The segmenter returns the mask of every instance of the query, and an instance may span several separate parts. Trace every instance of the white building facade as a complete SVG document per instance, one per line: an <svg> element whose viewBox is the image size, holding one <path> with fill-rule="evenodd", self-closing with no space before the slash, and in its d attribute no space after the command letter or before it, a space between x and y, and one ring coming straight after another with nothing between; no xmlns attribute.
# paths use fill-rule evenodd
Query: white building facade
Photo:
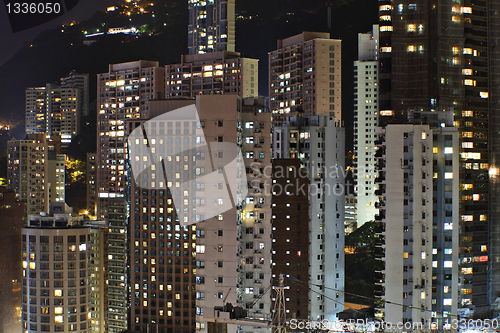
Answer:
<svg viewBox="0 0 500 333"><path fill-rule="evenodd" d="M458 173L458 153L458 134L455 128L447 127L434 129L427 125L405 125L389 125L378 131L379 137L377 154L379 174L375 180L379 187L376 192L380 211L374 218L381 223L381 229L384 267L380 283L382 288L381 299L384 301L375 316L388 322L406 322L442 325L448 320L456 319L458 300L458 200L459 196Z"/></svg>
<svg viewBox="0 0 500 333"><path fill-rule="evenodd" d="M374 217L379 211L374 205L378 198L374 195L375 187L374 180L376 176L375 166L376 160L374 156L375 152L375 129L378 125L378 104L377 100L378 90L378 25L374 25L372 32L358 34L358 60L354 62L355 75L354 114L354 176L355 182L357 226L359 227L369 221L373 221Z"/></svg>

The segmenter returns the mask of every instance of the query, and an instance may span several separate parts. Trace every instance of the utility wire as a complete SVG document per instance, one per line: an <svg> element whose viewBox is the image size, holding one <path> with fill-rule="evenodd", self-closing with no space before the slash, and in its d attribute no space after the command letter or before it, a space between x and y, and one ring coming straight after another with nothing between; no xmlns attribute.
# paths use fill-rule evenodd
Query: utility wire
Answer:
<svg viewBox="0 0 500 333"><path fill-rule="evenodd" d="M291 275L287 275L289 276L287 278L294 282L299 283L306 284L312 286L320 287L349 295L374 301L380 301L380 299L373 298L348 292L333 288L315 284L308 282L302 281ZM384 303L403 307L407 307L412 309L416 309L427 312L435 312L431 310L423 308L415 307L410 305L406 305L399 303L394 302L385 300L383 300ZM458 314L451 314L450 312L449 316L454 317L459 317ZM331 299L318 292L316 292L326 298ZM341 302L334 300L338 303L342 303ZM354 311L359 312L354 309L353 308ZM345 308L345 304L341 304L344 305Z"/></svg>

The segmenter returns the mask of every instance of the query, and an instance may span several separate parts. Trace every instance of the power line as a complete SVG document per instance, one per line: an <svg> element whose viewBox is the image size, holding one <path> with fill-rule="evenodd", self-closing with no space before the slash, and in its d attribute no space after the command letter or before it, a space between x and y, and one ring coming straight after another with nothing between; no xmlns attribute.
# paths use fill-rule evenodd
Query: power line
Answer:
<svg viewBox="0 0 500 333"><path fill-rule="evenodd" d="M364 313L353 308L345 305L346 304L342 302L334 299L321 293L310 288L309 285L319 286L306 282L302 281L298 279L291 275L287 275L289 276L287 278L296 283L305 287L310 291L314 292L320 295L325 298L335 302L343 306L344 308L347 307L352 310L360 314L365 315Z"/></svg>
<svg viewBox="0 0 500 333"><path fill-rule="evenodd" d="M315 284L308 282L302 281L291 275L286 276L292 281L298 283L298 282L312 286L323 288L331 290L360 298L367 299L373 301L379 301L379 299L369 297L333 288ZM394 302L385 300L382 300L387 304L410 308L432 313L433 311L429 309L421 308ZM449 313L449 317L455 317L459 318L458 314L453 314ZM334 300L318 292L317 293L326 298ZM360 311L350 308L358 313ZM312 290L309 288L311 291L315 292L317 291ZM338 303L342 303L335 300ZM345 308L345 304L343 304Z"/></svg>

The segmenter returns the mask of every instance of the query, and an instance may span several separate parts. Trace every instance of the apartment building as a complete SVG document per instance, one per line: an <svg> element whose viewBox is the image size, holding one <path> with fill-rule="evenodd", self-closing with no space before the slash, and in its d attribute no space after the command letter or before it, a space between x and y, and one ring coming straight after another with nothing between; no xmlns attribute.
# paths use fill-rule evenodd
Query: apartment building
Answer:
<svg viewBox="0 0 500 333"><path fill-rule="evenodd" d="M88 92L89 88L88 83L88 74L79 74L72 72L68 77L62 78L60 84L53 84L49 83L44 87L31 87L26 89L25 111L26 129L26 134L43 133L49 137L57 135L61 137L62 144L70 144L73 137L79 134L80 126L80 120L83 115L88 115L89 101Z"/></svg>
<svg viewBox="0 0 500 333"><path fill-rule="evenodd" d="M374 181L376 175L375 166L376 160L374 156L375 152L375 147L374 142L376 139L375 130L378 125L378 73L379 69L378 58L379 46L378 25L374 25L372 32L358 34L358 60L354 62L354 78L355 76L354 100L354 175L356 202L357 228L366 222L374 220L374 216L379 212L375 205L377 198L374 193L376 187Z"/></svg>
<svg viewBox="0 0 500 333"><path fill-rule="evenodd" d="M286 117L301 114L305 116L313 116L318 115L327 116L334 113L336 119L341 121L341 40L331 39L329 33L309 32L305 32L301 34L277 41L277 50L269 52L269 88L270 108L273 114L273 121L277 124L286 120Z"/></svg>
<svg viewBox="0 0 500 333"><path fill-rule="evenodd" d="M29 134L25 140L21 140L13 139L8 141L8 189L14 191L19 200L26 202L26 217L30 214L35 214L48 211L50 202L64 202L65 196L65 156L59 153L60 146L58 143L46 138L45 134Z"/></svg>
<svg viewBox="0 0 500 333"><path fill-rule="evenodd" d="M165 68L159 67L158 62L141 60L139 61L110 65L107 73L98 74L97 79L98 92L97 99L98 114L97 119L96 187L97 195L97 215L99 219L107 218L109 198L125 198L127 189L126 150L127 152L125 125L127 120L144 118L148 117L149 101L164 95L164 88Z"/></svg>
<svg viewBox="0 0 500 333"><path fill-rule="evenodd" d="M375 216L376 221L380 221L384 268L382 272L378 294L384 302L376 315L385 321L422 323L429 327L431 322L441 329L446 322L456 319L458 305L459 287L458 249L459 217L458 205L459 195L459 180L457 176L459 171L458 147L458 133L454 127L433 127L429 125L400 124L402 125L388 125L376 133L380 135L377 154L379 175L375 180L379 188L375 191L379 198L380 213Z"/></svg>
<svg viewBox="0 0 500 333"><path fill-rule="evenodd" d="M106 229L103 223L94 222L90 226L72 217L72 210L63 202L51 203L49 213L30 214L28 223L22 230L22 265L23 269L22 288L22 322L23 332L55 331L60 332L106 332L106 293L105 272Z"/></svg>

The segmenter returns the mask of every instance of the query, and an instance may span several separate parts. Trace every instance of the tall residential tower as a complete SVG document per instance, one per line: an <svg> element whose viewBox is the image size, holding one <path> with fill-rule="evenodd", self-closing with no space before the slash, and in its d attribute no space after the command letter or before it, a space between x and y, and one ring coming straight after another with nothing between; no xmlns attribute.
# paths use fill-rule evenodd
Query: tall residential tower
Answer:
<svg viewBox="0 0 500 333"><path fill-rule="evenodd" d="M356 200L357 225L358 227L369 221L373 221L375 215L378 211L375 207L375 203L377 199L374 193L375 187L374 180L376 176L375 167L376 160L374 156L375 152L374 140L376 140L375 129L378 125L378 72L379 68L378 59L379 44L378 46L378 25L374 25L371 33L358 34L358 60L354 62L355 79L354 98L354 173Z"/></svg>
<svg viewBox="0 0 500 333"><path fill-rule="evenodd" d="M498 180L498 153L500 121L500 93L499 87L500 54L496 49L500 36L500 2L496 0L485 2L470 0L459 2L448 0L437 1L419 0L410 3L406 1L379 1L380 24L379 85L380 124L405 122L409 111L450 111L454 113L454 124L458 128L460 140L460 184L461 188L460 217L461 228L460 261L462 280L460 307L472 309L475 316L490 316L490 306L500 295L500 220L498 212L500 197L496 184Z"/></svg>
<svg viewBox="0 0 500 333"><path fill-rule="evenodd" d="M194 54L226 51L235 52L235 0L211 0L207 1L201 0L188 0L189 17L188 34L188 42L189 54Z"/></svg>

